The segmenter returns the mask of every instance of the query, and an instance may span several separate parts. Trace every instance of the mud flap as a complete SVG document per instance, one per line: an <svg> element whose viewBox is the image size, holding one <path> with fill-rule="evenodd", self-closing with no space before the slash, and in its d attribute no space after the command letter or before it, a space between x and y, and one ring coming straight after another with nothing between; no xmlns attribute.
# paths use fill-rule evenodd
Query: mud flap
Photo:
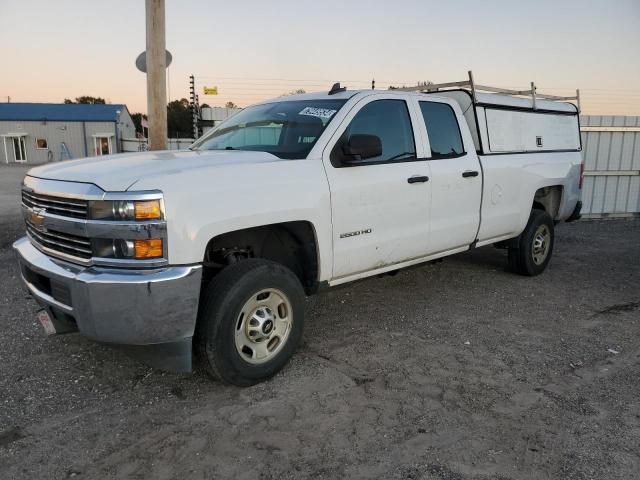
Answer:
<svg viewBox="0 0 640 480"><path fill-rule="evenodd" d="M581 218L581 214L582 202L578 201L573 212L570 216L570 217L564 221L568 223L573 221L578 220Z"/></svg>
<svg viewBox="0 0 640 480"><path fill-rule="evenodd" d="M153 368L165 371L177 373L190 373L192 370L192 337L188 337L176 342L146 345L113 345L130 356L144 363Z"/></svg>

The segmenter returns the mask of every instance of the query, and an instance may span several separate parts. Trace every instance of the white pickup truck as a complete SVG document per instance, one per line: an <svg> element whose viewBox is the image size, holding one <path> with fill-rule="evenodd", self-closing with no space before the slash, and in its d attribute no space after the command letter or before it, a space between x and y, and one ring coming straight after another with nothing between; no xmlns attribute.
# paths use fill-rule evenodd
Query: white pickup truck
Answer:
<svg viewBox="0 0 640 480"><path fill-rule="evenodd" d="M348 91L337 84L328 92L283 97L248 107L207 133L186 151L145 152L68 161L33 168L23 180L22 207L28 235L14 243L26 287L43 308L38 317L49 334L77 331L97 341L126 346L143 360L159 368L190 371L193 348L213 376L236 385L250 385L271 376L287 363L302 335L306 297L320 289L407 267L489 244L507 249L510 268L517 274L537 275L545 269L553 252L555 222L579 219L582 166L578 110L573 104L535 97L482 93L470 83L470 88L440 90L430 86L431 93L395 90Z"/></svg>

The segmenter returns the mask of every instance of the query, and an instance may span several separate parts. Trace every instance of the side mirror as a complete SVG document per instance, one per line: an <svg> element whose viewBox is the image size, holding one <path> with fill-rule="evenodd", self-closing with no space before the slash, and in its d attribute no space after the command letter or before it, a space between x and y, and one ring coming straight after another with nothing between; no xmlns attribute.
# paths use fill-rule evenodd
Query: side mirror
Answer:
<svg viewBox="0 0 640 480"><path fill-rule="evenodd" d="M363 134L354 134L349 137L347 141L343 144L342 149L345 158L342 159L342 163L349 164L357 163L366 159L380 156L382 153L382 145L381 140L378 136Z"/></svg>

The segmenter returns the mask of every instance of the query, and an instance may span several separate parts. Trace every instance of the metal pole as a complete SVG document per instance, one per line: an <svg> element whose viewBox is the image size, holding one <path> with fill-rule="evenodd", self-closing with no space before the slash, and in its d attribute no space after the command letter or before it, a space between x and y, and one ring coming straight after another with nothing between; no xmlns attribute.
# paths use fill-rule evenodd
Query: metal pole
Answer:
<svg viewBox="0 0 640 480"><path fill-rule="evenodd" d="M194 141L198 138L198 123L197 104L197 100L195 90L195 79L193 73L190 77L190 100L192 112L192 128Z"/></svg>
<svg viewBox="0 0 640 480"><path fill-rule="evenodd" d="M477 103L475 86L472 71L468 71L469 82L471 90L473 103Z"/></svg>
<svg viewBox="0 0 640 480"><path fill-rule="evenodd" d="M532 102L532 106L533 110L536 110L536 87L534 83L535 82L531 82L531 90Z"/></svg>
<svg viewBox="0 0 640 480"><path fill-rule="evenodd" d="M195 132L196 134L195 139L197 139L200 135L199 121L200 117L199 97L198 94L195 94L195 113L196 111L195 118Z"/></svg>
<svg viewBox="0 0 640 480"><path fill-rule="evenodd" d="M170 103L171 101L170 86L170 75L169 66L166 67L167 83L167 103Z"/></svg>
<svg viewBox="0 0 640 480"><path fill-rule="evenodd" d="M115 140L115 144L116 152L114 153L118 153L120 152L119 145L118 125L118 122L117 119L114 123Z"/></svg>
<svg viewBox="0 0 640 480"><path fill-rule="evenodd" d="M167 111L166 70L165 13L165 0L146 0L146 51L147 73L147 95L149 134L149 150L165 150L167 146Z"/></svg>

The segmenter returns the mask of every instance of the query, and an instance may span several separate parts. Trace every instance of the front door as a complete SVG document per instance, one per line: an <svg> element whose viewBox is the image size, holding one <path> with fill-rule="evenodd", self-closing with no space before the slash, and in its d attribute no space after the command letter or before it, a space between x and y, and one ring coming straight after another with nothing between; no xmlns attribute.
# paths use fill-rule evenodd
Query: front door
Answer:
<svg viewBox="0 0 640 480"><path fill-rule="evenodd" d="M407 260L424 256L428 249L430 184L428 178L430 174L428 162L424 160L422 142L416 142L413 126L419 119L417 111L409 106L402 96L391 94L364 99L353 108L338 129L323 152L323 159L330 184L333 231L334 260L333 273L334 279L389 266ZM341 163L340 158L344 151L343 146L355 135L372 135L380 139L382 149L380 155L347 164Z"/></svg>

